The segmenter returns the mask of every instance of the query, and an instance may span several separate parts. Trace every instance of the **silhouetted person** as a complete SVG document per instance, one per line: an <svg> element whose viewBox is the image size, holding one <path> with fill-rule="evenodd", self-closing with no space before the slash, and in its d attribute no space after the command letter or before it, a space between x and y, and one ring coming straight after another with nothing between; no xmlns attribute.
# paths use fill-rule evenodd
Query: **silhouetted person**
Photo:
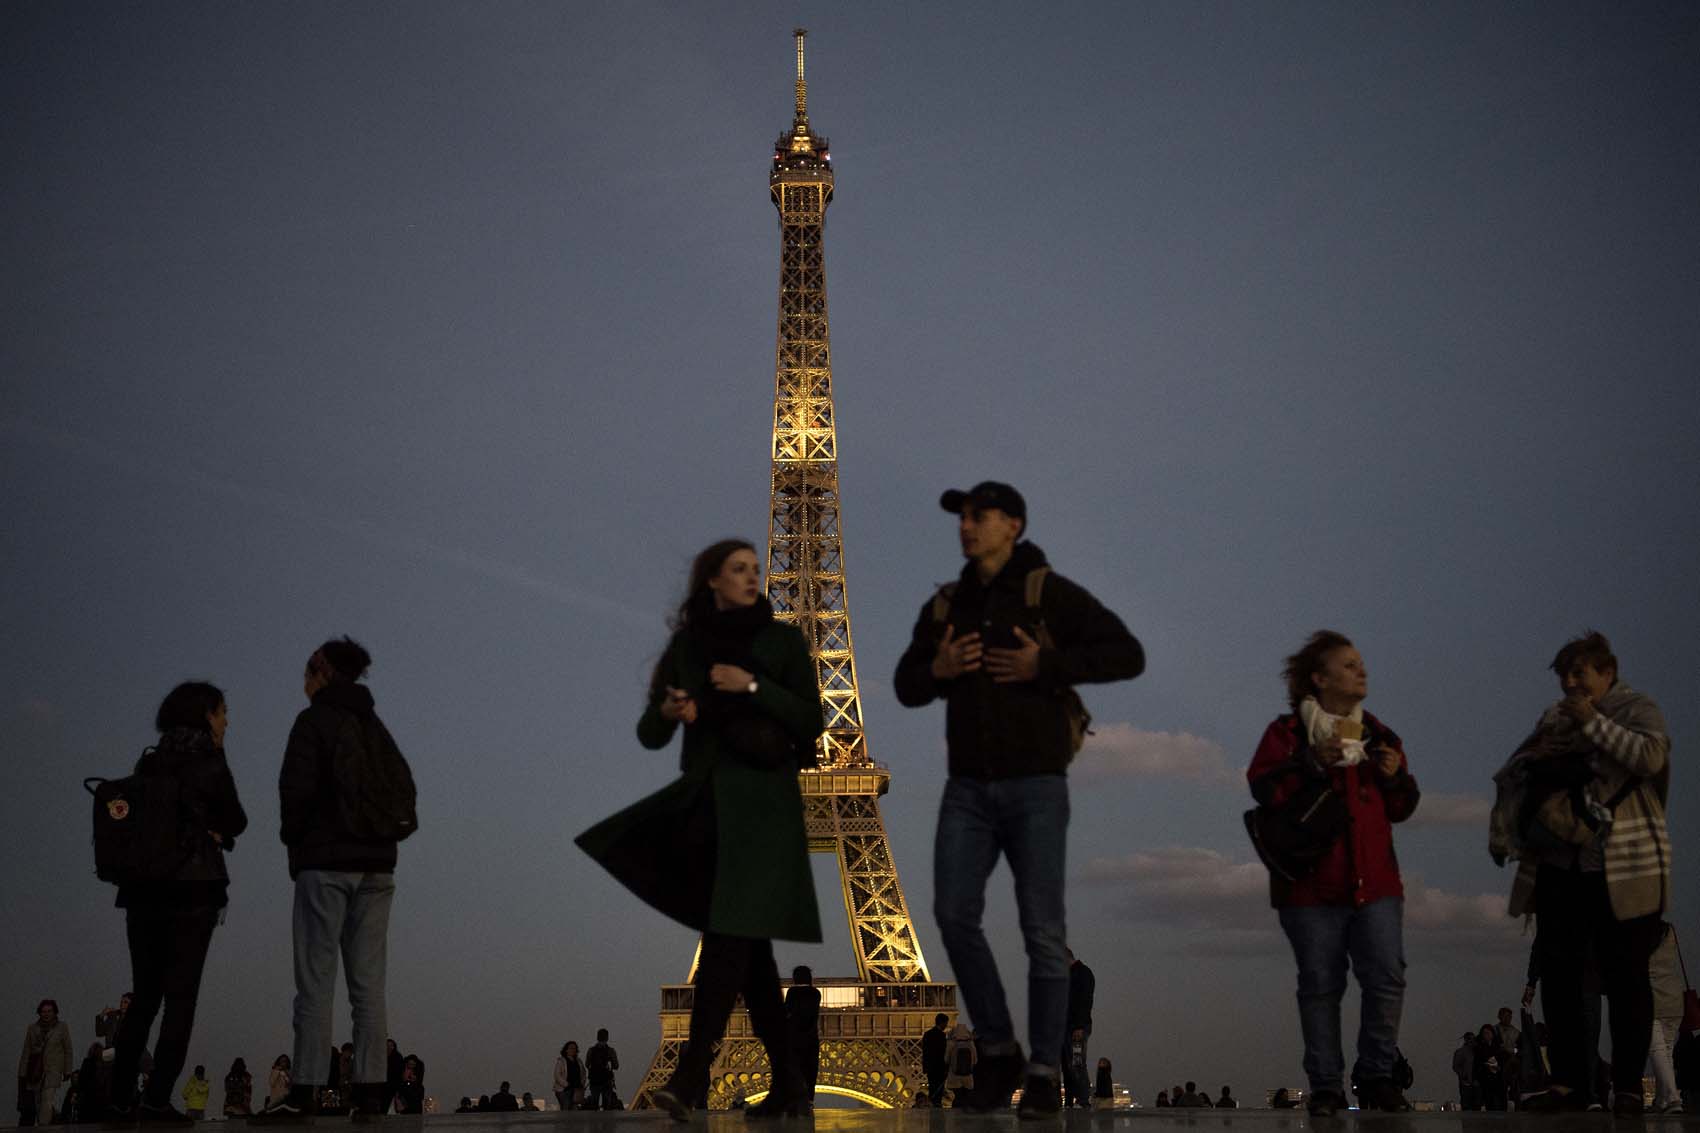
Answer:
<svg viewBox="0 0 1700 1133"><path fill-rule="evenodd" d="M333 1004L339 956L344 968L353 1021L350 1081L343 1084L353 1108L366 1115L381 1114L387 1107L387 937L399 841L414 830L414 785L409 767L376 710L370 690L360 683L371 663L370 654L350 637L326 641L306 661L302 689L310 704L297 717L288 740L279 781L282 836L294 882L293 941L295 983L293 1080L288 1095L266 1111L271 1118L297 1118L311 1111L317 1091L329 1081Z"/></svg>
<svg viewBox="0 0 1700 1133"><path fill-rule="evenodd" d="M131 961L133 995L115 1041L111 1111L118 1116L139 1115L143 1121L185 1122L172 1103L173 1087L186 1062L206 953L227 897L229 878L224 859L248 824L223 750L228 713L222 691L206 682L184 682L165 697L155 715L160 741L137 762L137 775L176 779L185 834L193 848L171 880L124 883L118 890L117 905L126 910L126 933ZM137 1104L133 1095L149 1032L163 1009L146 1092Z"/></svg>
<svg viewBox="0 0 1700 1133"><path fill-rule="evenodd" d="M1022 1085L1021 1111L1035 1118L1057 1113L1061 1108L1060 1057L1068 1011L1069 981L1066 951L1065 869L1069 800L1067 771L1085 715L1072 685L1130 679L1144 670L1144 650L1118 617L1080 586L1051 571L1043 551L1027 539L1027 507L1020 493L1008 484L986 481L969 490L945 491L939 504L957 517L958 538L966 563L957 581L940 589L922 608L893 679L897 699L910 708L945 698L948 769L935 838L935 917L976 1035L980 1057L974 1090L957 1094L955 1107L976 1112L1006 1108L1016 1085ZM982 926L986 885L1001 854L1010 866L1028 963L1028 1054L1022 1052L997 966Z"/></svg>
<svg viewBox="0 0 1700 1133"><path fill-rule="evenodd" d="M1225 1085L1221 1087L1220 1095L1215 1104L1215 1108L1238 1108L1238 1103L1231 1095L1231 1091L1229 1086Z"/></svg>
<svg viewBox="0 0 1700 1133"><path fill-rule="evenodd" d="M593 1110L618 1109L618 1100L615 1094L615 1072L619 1067L617 1052L608 1042L609 1032L605 1027L597 1030L597 1040L586 1054L586 1067L588 1082L588 1096L586 1108Z"/></svg>
<svg viewBox="0 0 1700 1133"><path fill-rule="evenodd" d="M773 947L774 939L818 942L821 938L797 774L823 728L819 685L808 643L796 627L778 620L761 590L759 564L752 544L736 539L716 543L697 554L668 645L652 671L647 705L637 725L640 743L660 750L682 726L681 778L578 836L578 845L652 906L702 933L687 1044L669 1080L650 1095L653 1103L683 1121L706 1091L714 1050L740 994L772 1068L768 1096L746 1112L755 1117L802 1114L809 1104L792 1058Z"/></svg>
<svg viewBox="0 0 1700 1133"><path fill-rule="evenodd" d="M784 1002L788 1036L797 1070L799 1094L812 1100L818 1078L820 1047L819 1017L822 997L820 991L812 985L812 971L806 966L797 966L793 972L793 985L788 989Z"/></svg>
<svg viewBox="0 0 1700 1133"><path fill-rule="evenodd" d="M935 1107L942 1105L948 1066L946 1055L948 1036L948 1015L939 1012L935 1017L933 1026L924 1033L922 1040L922 1068L927 1081L927 1092L931 1105Z"/></svg>
<svg viewBox="0 0 1700 1133"><path fill-rule="evenodd" d="M516 1112L520 1106L512 1094L509 1081L502 1081L498 1091L491 1095L489 1101L489 1110L496 1112Z"/></svg>
<svg viewBox="0 0 1700 1133"><path fill-rule="evenodd" d="M1516 852L1520 863L1509 902L1512 916L1538 911L1541 990L1552 1071L1548 1090L1525 1099L1523 1109L1576 1110L1586 1105L1590 982L1594 977L1609 1003L1615 1113L1624 1117L1642 1114L1641 1078L1649 1048L1654 1015L1648 963L1661 938L1670 880L1666 803L1669 791L1671 742L1662 713L1653 700L1620 680L1618 662L1605 635L1591 632L1565 643L1551 662L1564 698L1544 712L1532 733L1495 777L1499 792L1490 826L1490 850L1499 859Z"/></svg>

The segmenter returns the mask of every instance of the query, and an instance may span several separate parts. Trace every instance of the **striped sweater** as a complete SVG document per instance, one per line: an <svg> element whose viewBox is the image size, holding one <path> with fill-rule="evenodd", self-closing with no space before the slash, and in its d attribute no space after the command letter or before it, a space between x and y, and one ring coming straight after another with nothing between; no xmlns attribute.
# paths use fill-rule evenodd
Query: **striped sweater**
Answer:
<svg viewBox="0 0 1700 1133"><path fill-rule="evenodd" d="M1596 704L1596 714L1581 730L1600 758L1594 797L1608 800L1630 781L1636 784L1615 808L1614 820L1602 844L1581 853L1583 868L1602 862L1613 914L1619 920L1661 913L1667 908L1670 879L1670 847L1664 811L1669 789L1669 737L1661 711L1651 699L1618 680ZM1514 917L1537 912L1536 874L1542 858L1524 856L1511 890L1509 912ZM1549 859L1546 863L1570 867L1576 860Z"/></svg>

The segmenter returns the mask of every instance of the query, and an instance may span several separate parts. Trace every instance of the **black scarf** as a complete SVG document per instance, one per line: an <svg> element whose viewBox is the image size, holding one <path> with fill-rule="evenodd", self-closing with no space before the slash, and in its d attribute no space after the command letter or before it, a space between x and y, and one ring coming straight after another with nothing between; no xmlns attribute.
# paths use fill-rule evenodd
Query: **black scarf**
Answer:
<svg viewBox="0 0 1700 1133"><path fill-rule="evenodd" d="M750 606L715 609L711 594L693 601L684 630L708 668L718 663L733 665L759 676L753 654L753 641L773 620L772 607L764 597ZM753 712L749 696L742 692L720 692L710 684L694 693L702 718L722 722Z"/></svg>

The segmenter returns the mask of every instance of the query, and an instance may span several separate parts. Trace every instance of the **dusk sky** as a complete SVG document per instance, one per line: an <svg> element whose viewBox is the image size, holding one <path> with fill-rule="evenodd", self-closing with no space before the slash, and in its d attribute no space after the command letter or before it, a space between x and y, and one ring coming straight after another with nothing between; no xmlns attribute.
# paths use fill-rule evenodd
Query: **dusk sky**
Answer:
<svg viewBox="0 0 1700 1133"><path fill-rule="evenodd" d="M632 731L692 553L725 534L764 540L779 247L768 146L792 119L792 26L807 26L810 121L831 140L838 183L825 234L849 596L870 752L893 772L883 814L932 974L952 978L932 917L931 834L944 772L943 708L901 709L889 681L920 605L961 563L940 490L996 477L1025 492L1034 542L1129 623L1150 657L1139 681L1083 689L1099 733L1073 769L1069 940L1099 981L1093 1045L1142 1101L1185 1078L1250 1099L1302 1080L1292 961L1241 825L1250 752L1284 702L1280 660L1320 626L1353 636L1370 669L1369 708L1402 735L1425 800L1396 838L1408 892L1404 1037L1422 1098L1454 1098L1450 1049L1521 991L1529 938L1504 911L1511 878L1485 852L1491 774L1558 691L1545 666L1563 640L1591 626L1611 636L1626 680L1662 704L1673 739L1674 920L1700 964L1696 663L1700 629L1700 4L282 4L26 2L0 6L0 641L1 1014L13 1042L42 996L57 997L81 1054L96 1011L130 984L120 910L94 872L83 776L127 774L170 686L204 677L228 693L228 756L253 826L232 853L229 919L213 938L190 1057L218 1079L239 1054L257 1074L290 1045L290 886L278 833L277 772L310 651L346 632L373 652L369 685L419 780L421 831L402 846L390 943L390 1030L447 1104L501 1081L546 1096L555 1050L610 1028L629 1098L657 1044L658 985L684 979L695 937L632 898L571 844L576 833L674 776L678 751L645 752ZM780 965L854 974L833 864L815 859L827 943L778 947ZM1022 1019L1025 968L1006 870L992 881L990 929Z"/></svg>

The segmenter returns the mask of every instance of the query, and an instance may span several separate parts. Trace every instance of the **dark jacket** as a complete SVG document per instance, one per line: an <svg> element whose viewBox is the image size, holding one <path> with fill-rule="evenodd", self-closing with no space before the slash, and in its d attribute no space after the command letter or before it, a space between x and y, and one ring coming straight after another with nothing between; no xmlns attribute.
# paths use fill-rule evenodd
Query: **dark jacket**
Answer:
<svg viewBox="0 0 1700 1133"><path fill-rule="evenodd" d="M986 779L1065 772L1072 756L1064 694L1071 685L1129 679L1141 675L1145 662L1143 648L1118 617L1082 587L1053 572L1045 578L1038 611L1056 644L1041 652L1036 680L998 684L982 669L945 682L935 679L930 668L945 627L935 619L933 599L924 604L893 679L897 699L907 707L920 707L941 696L947 699L946 729L950 775ZM978 631L985 646L1014 647L1016 626L1036 639L1038 617L1026 605L1025 581L1030 571L1047 563L1043 552L1033 543L1021 542L997 576L983 584L971 562L964 567L949 605L948 621L959 637Z"/></svg>
<svg viewBox="0 0 1700 1133"><path fill-rule="evenodd" d="M784 1009L789 1033L794 1039L819 1040L819 1019L822 996L818 988L808 985L797 984L788 989L784 999Z"/></svg>
<svg viewBox="0 0 1700 1133"><path fill-rule="evenodd" d="M393 872L397 861L397 842L359 839L345 831L340 820L334 764L341 725L351 716L357 718L364 743L396 745L375 711L372 695L364 685L337 680L316 692L309 707L299 714L289 736L279 780L282 840L288 848L289 871L292 878L304 869L373 873Z"/></svg>
<svg viewBox="0 0 1700 1133"><path fill-rule="evenodd" d="M679 778L577 836L577 844L645 902L693 929L754 938L818 942L821 935L796 765L758 766L741 756L733 740L737 722L750 712L773 722L807 759L823 727L817 675L807 642L795 626L771 620L771 611L747 643L716 659L716 645L685 628L675 633L657 667L659 681L637 725L638 740L649 749L663 749L681 728L660 713L666 685L692 692L700 708L696 723L684 726ZM758 690L754 695L713 692L707 675L715 662L736 663L756 675Z"/></svg>
<svg viewBox="0 0 1700 1133"><path fill-rule="evenodd" d="M1092 1027L1092 1009L1095 993L1095 976L1091 969L1083 962L1076 959L1069 968L1069 990L1067 1024L1068 1030L1083 1029L1089 1032Z"/></svg>
<svg viewBox="0 0 1700 1133"><path fill-rule="evenodd" d="M1307 780L1326 775L1347 805L1349 819L1344 834L1335 841L1312 872L1291 883L1271 871L1269 882L1272 906L1362 905L1384 897L1403 897L1402 881L1393 844L1392 825L1411 817L1421 795L1409 770L1398 736L1367 711L1363 715L1367 761L1356 765L1324 769L1315 761L1303 724L1295 712L1278 718L1268 726L1247 773L1253 796L1260 805L1279 804ZM1401 752L1398 772L1386 781L1373 769L1374 750L1384 744Z"/></svg>
<svg viewBox="0 0 1700 1133"><path fill-rule="evenodd" d="M927 1030L923 1036L921 1047L923 1073L930 1077L942 1077L947 1071L946 1049L949 1032L936 1026Z"/></svg>
<svg viewBox="0 0 1700 1133"><path fill-rule="evenodd" d="M163 734L156 747L144 753L134 769L139 775L166 774L179 779L179 805L187 813L186 824L196 839L193 852L172 881L121 885L116 898L117 907L173 905L224 907L227 903L228 874L223 854L234 849L236 838L244 832L248 821L222 748L215 745L208 731L177 727ZM207 831L217 832L223 840L222 846L211 838Z"/></svg>

